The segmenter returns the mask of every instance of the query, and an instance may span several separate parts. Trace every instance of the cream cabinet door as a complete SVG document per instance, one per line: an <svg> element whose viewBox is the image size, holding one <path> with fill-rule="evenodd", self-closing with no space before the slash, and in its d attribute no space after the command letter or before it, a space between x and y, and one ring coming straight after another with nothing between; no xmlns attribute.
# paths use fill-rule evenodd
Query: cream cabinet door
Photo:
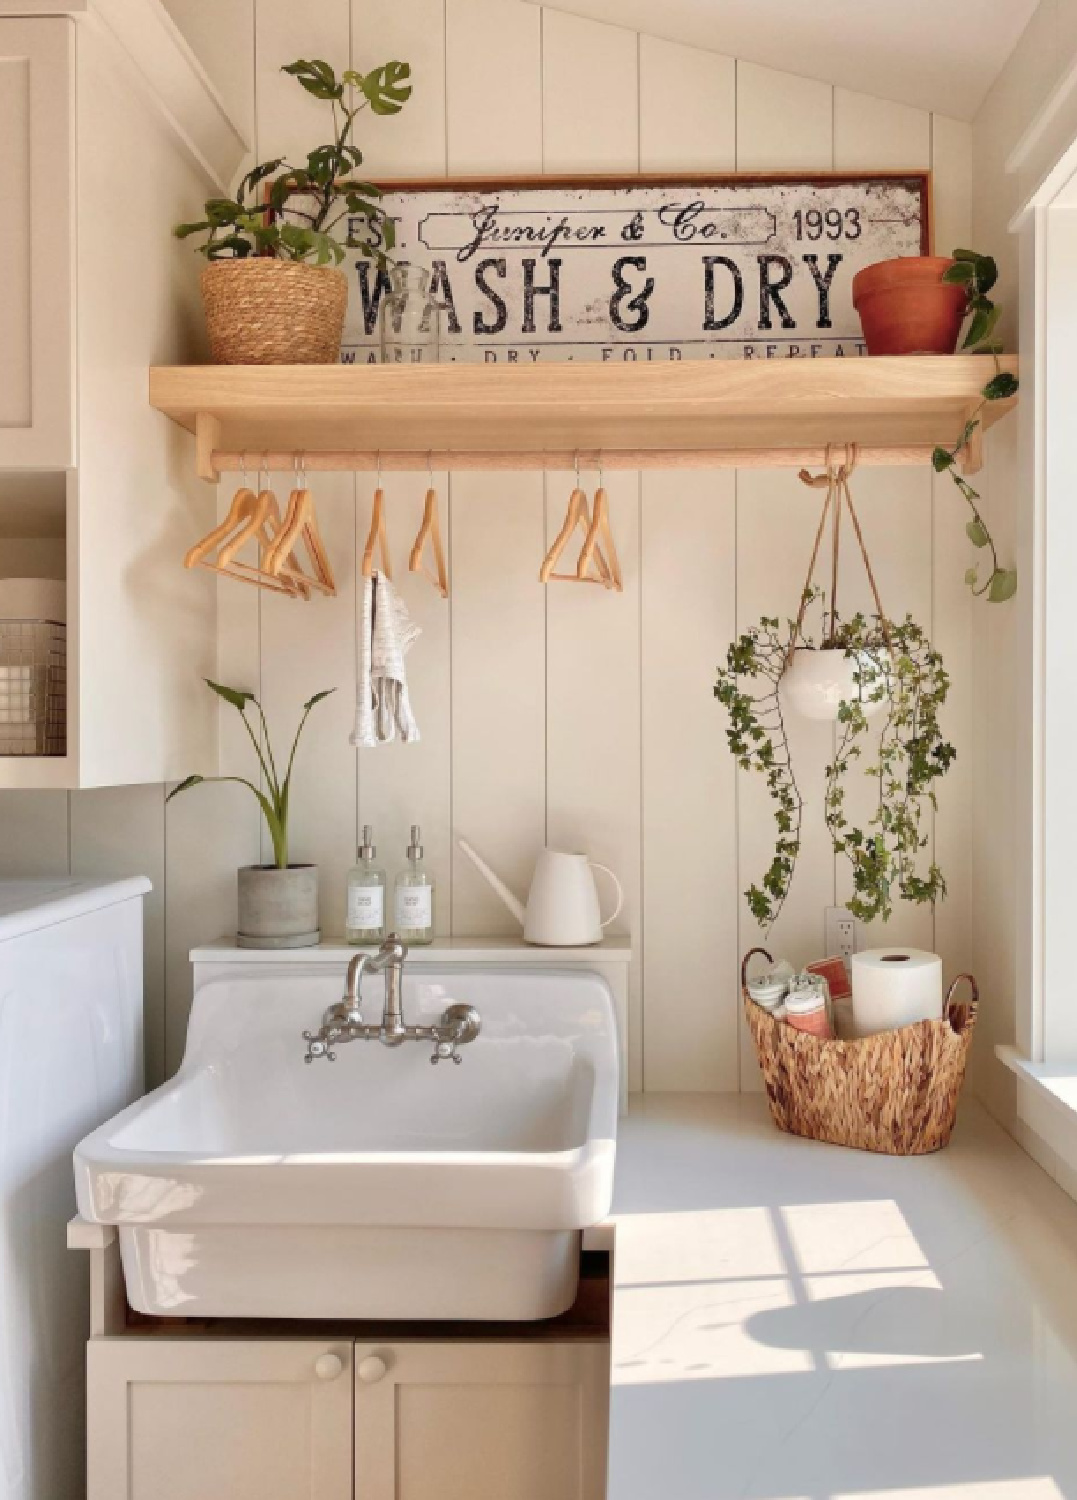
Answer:
<svg viewBox="0 0 1077 1500"><path fill-rule="evenodd" d="M65 468L73 466L74 316L74 170L73 121L75 23L67 17L0 18L0 268L0 468Z"/></svg>
<svg viewBox="0 0 1077 1500"><path fill-rule="evenodd" d="M126 1337L91 1341L88 1347L88 1500L327 1500L352 1500L353 1347L348 1340L204 1340Z"/></svg>
<svg viewBox="0 0 1077 1500"><path fill-rule="evenodd" d="M528 1343L468 1343L358 1344L355 1350L356 1391L355 1500L583 1500L605 1500L610 1346L600 1342Z"/></svg>

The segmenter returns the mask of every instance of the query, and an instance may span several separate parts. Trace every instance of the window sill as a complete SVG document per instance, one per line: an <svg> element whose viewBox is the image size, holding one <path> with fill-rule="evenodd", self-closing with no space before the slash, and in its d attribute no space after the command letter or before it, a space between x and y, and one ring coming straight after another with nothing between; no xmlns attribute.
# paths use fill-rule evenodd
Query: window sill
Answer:
<svg viewBox="0 0 1077 1500"><path fill-rule="evenodd" d="M1071 1064L1059 1065L1032 1062L1010 1045L998 1045L995 1049L997 1058L1022 1082L1032 1085L1039 1094L1056 1107L1070 1124L1077 1122L1077 1066Z"/></svg>
<svg viewBox="0 0 1077 1500"><path fill-rule="evenodd" d="M1070 1196L1077 1201L1077 1065L1033 1063L1011 1046L996 1046L996 1057L1016 1076L1018 1083L1017 1117L1013 1131L1019 1143Z"/></svg>

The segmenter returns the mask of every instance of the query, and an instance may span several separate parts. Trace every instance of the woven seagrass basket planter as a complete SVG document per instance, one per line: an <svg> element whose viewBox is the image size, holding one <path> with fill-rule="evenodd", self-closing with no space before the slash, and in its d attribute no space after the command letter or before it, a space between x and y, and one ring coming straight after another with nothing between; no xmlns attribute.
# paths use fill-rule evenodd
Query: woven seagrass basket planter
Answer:
<svg viewBox="0 0 1077 1500"><path fill-rule="evenodd" d="M266 257L214 261L202 271L201 283L212 361L221 364L333 364L339 359L348 294L347 273L335 268L314 266Z"/></svg>
<svg viewBox="0 0 1077 1500"><path fill-rule="evenodd" d="M776 1019L750 998L745 987L747 962L755 952L770 958L763 949L753 949L743 960L741 973L744 1010L762 1070L772 1119L781 1130L820 1141L880 1153L907 1156L932 1153L947 1145L953 1129L977 1012L978 990L971 975L962 975L950 986L942 1018L851 1041L818 1038ZM972 998L964 1004L953 997L962 980L968 981Z"/></svg>

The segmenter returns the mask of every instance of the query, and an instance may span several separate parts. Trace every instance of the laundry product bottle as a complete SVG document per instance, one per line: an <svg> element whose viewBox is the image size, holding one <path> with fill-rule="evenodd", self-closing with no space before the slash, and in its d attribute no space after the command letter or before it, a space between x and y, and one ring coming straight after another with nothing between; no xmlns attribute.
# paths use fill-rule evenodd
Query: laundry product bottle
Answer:
<svg viewBox="0 0 1077 1500"><path fill-rule="evenodd" d="M420 825L411 825L411 842L406 851L406 865L396 876L394 888L394 930L403 941L410 945L429 944L434 936L435 881L424 867Z"/></svg>
<svg viewBox="0 0 1077 1500"><path fill-rule="evenodd" d="M347 886L346 937L348 944L361 946L379 944L386 934L385 920L386 872L375 864L376 849L372 842L372 825L364 825L356 864L349 872Z"/></svg>

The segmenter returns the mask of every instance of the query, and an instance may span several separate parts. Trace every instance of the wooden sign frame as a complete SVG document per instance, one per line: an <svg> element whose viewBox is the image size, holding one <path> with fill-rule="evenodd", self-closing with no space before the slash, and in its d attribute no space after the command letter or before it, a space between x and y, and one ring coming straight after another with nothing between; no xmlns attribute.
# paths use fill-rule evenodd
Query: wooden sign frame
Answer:
<svg viewBox="0 0 1077 1500"><path fill-rule="evenodd" d="M438 353L400 346L397 361L466 360L521 362L572 359L735 358L863 354L864 346L851 302L849 269L895 254L932 254L933 239L931 175L926 170L880 172L487 175L385 180L378 184L385 198L409 200L402 240L392 253L401 260L431 220L441 219L442 246L423 245L422 261L433 268L444 333ZM377 363L379 306L389 284L368 259L353 260L350 313L342 358L345 363ZM479 222L475 205L451 207L452 197L510 193L547 198L565 193L565 208L538 201L531 227L518 223L528 209L518 201L505 208L500 221ZM722 189L726 203L663 202L656 193ZM842 259L847 263L834 283L841 328L835 335L828 296ZM737 204L729 191L762 189L762 199ZM557 246L557 214L577 219ZM543 247L536 221L545 221L556 248ZM556 292L551 292L536 266L552 267ZM470 214L475 242L457 240ZM804 189L808 206L790 210L797 189ZM421 213L427 195L443 201L431 214ZM545 330L537 325L536 300L549 321ZM882 197L883 215L862 212ZM522 288L515 273L532 257ZM464 283L463 306L455 295L453 279ZM794 316L782 303L786 298L800 300ZM774 333L771 311L780 313L781 332ZM811 328L813 296L818 301L817 327Z"/></svg>

